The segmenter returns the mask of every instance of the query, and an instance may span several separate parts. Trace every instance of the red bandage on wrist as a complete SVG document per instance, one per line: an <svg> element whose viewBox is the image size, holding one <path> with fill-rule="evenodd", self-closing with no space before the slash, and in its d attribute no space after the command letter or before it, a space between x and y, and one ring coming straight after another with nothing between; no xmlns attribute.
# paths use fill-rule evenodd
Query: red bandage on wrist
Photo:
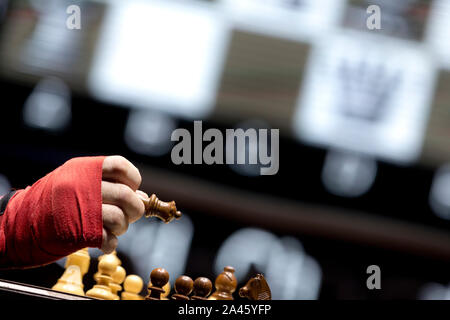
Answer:
<svg viewBox="0 0 450 320"><path fill-rule="evenodd" d="M75 251L85 247L100 247L102 242L102 196L101 191L102 169L104 157L87 157L71 159L26 189L17 191L10 200L0 221L0 268L15 267L29 267L47 264L55 261Z"/></svg>

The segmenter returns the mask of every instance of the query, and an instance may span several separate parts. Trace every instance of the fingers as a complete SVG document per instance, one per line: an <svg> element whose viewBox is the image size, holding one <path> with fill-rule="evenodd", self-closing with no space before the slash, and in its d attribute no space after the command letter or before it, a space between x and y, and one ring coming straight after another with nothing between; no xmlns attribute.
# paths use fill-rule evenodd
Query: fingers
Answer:
<svg viewBox="0 0 450 320"><path fill-rule="evenodd" d="M108 204L113 205L118 207L122 210L126 217L128 223L132 223L136 221L142 217L145 211L145 207L142 201L137 194L129 187L123 184L104 181L102 181L102 199L103 204Z"/></svg>
<svg viewBox="0 0 450 320"><path fill-rule="evenodd" d="M106 204L102 204L103 229L104 228L116 236L119 236L123 234L127 231L129 223L127 218L124 212L118 207L114 205Z"/></svg>
<svg viewBox="0 0 450 320"><path fill-rule="evenodd" d="M135 192L141 185L142 179L138 169L129 161L121 156L109 156L104 159L102 170L102 210L103 230L101 250L108 254L116 249L118 241L117 236L124 234L127 230L129 224L134 222L141 218L145 210L145 206L140 198L148 199L147 195L141 191Z"/></svg>
<svg viewBox="0 0 450 320"><path fill-rule="evenodd" d="M106 254L112 253L116 248L118 243L118 240L116 236L104 229L103 228L102 241L102 245L100 249Z"/></svg>
<svg viewBox="0 0 450 320"><path fill-rule="evenodd" d="M129 186L134 192L138 189L142 181L142 179L138 169L128 160L121 156L110 156L105 158L103 162L102 173L102 179L107 181L120 183Z"/></svg>
<svg viewBox="0 0 450 320"><path fill-rule="evenodd" d="M140 190L136 190L136 192L138 195L139 196L143 199L144 199L144 200L149 198L148 194Z"/></svg>

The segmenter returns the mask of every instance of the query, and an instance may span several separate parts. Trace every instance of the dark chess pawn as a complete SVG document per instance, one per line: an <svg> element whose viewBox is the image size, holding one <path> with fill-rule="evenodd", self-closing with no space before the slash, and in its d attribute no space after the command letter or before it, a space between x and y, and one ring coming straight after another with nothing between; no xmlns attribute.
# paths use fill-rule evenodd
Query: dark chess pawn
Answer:
<svg viewBox="0 0 450 320"><path fill-rule="evenodd" d="M216 290L207 300L233 300L232 293L236 290L237 286L237 280L234 274L235 270L232 266L227 266L221 274L216 278L215 282L215 286Z"/></svg>
<svg viewBox="0 0 450 320"><path fill-rule="evenodd" d="M176 279L174 286L174 289L176 293L172 295L172 299L177 300L190 300L188 296L192 292L193 288L193 281L190 277L183 275Z"/></svg>
<svg viewBox="0 0 450 320"><path fill-rule="evenodd" d="M165 269L161 268L156 268L151 272L149 285L148 286L148 295L144 298L147 300L161 300L161 295L166 291L162 288L168 283L169 279L169 274Z"/></svg>
<svg viewBox="0 0 450 320"><path fill-rule="evenodd" d="M240 297L249 299L250 300L271 300L271 291L269 286L267 282L262 274L258 274L247 282L245 286L240 289L239 292Z"/></svg>
<svg viewBox="0 0 450 320"><path fill-rule="evenodd" d="M193 300L207 300L207 298L211 292L212 290L212 283L208 278L202 277L198 277L194 282L193 289L194 293L192 297L190 298Z"/></svg>

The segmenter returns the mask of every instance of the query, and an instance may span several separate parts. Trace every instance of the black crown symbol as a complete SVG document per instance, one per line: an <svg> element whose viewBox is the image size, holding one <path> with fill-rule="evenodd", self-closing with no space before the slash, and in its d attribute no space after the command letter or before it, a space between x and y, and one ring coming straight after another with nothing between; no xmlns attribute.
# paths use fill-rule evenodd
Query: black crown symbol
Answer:
<svg viewBox="0 0 450 320"><path fill-rule="evenodd" d="M357 64L351 64L345 60L338 66L338 75L340 79L341 89L342 96L339 105L340 110L345 116L350 117L358 118L365 121L376 122L382 120L388 111L389 102L398 87L401 80L401 75L400 71L388 71L385 64L370 64L363 60Z"/></svg>

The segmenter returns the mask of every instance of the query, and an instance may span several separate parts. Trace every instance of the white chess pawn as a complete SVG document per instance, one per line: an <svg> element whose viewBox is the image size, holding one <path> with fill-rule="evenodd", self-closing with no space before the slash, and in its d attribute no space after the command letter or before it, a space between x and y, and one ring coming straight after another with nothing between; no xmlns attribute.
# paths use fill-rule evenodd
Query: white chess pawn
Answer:
<svg viewBox="0 0 450 320"><path fill-rule="evenodd" d="M124 268L122 266L118 266L116 270L113 274L112 277L112 281L109 285L112 291L112 292L115 296L115 300L120 300L120 297L118 296L118 292L122 290L122 286L121 285L124 281L126 276L126 272Z"/></svg>
<svg viewBox="0 0 450 320"><path fill-rule="evenodd" d="M143 281L139 276L135 275L130 275L125 278L124 286L124 290L121 295L122 300L144 300L144 298L138 294L142 291L143 285Z"/></svg>
<svg viewBox="0 0 450 320"><path fill-rule="evenodd" d="M57 291L79 295L84 296L85 294L83 290L83 281L82 283L83 276L88 272L90 262L90 258L87 247L68 256L65 265L65 272L58 281L52 288L52 289Z"/></svg>
<svg viewBox="0 0 450 320"><path fill-rule="evenodd" d="M91 289L86 293L87 296L100 299L107 300L115 300L115 296L112 292L111 288L109 286L112 281L113 281L112 276L117 269L118 265L117 259L111 255L107 255L99 261L98 268L100 274L97 278L97 284Z"/></svg>

